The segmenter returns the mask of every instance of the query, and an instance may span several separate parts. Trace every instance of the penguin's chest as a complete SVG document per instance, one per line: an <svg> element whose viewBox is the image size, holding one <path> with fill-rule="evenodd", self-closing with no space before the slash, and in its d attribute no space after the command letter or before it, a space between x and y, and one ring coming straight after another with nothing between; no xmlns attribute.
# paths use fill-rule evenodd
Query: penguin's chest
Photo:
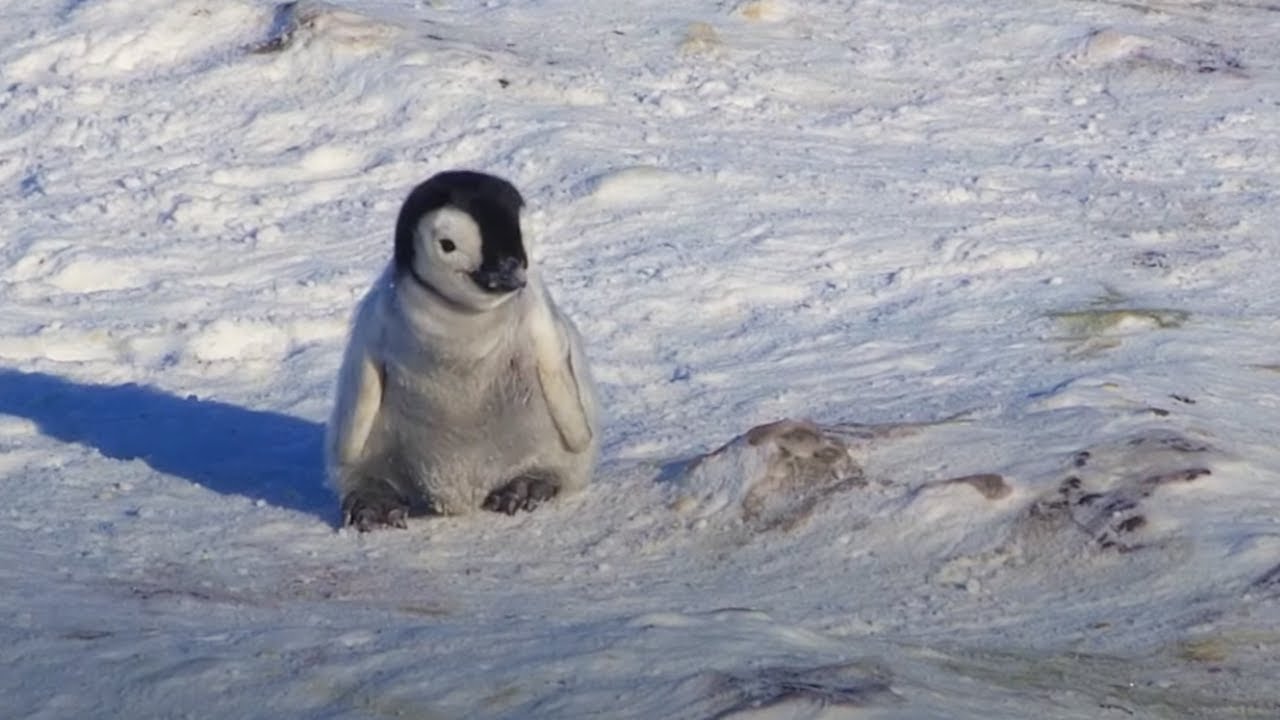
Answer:
<svg viewBox="0 0 1280 720"><path fill-rule="evenodd" d="M532 368L518 355L500 353L474 363L446 364L428 370L388 367L384 403L395 417L395 444L412 464L436 465L481 464L517 465L536 453L539 445L546 442L544 419L549 417Z"/></svg>

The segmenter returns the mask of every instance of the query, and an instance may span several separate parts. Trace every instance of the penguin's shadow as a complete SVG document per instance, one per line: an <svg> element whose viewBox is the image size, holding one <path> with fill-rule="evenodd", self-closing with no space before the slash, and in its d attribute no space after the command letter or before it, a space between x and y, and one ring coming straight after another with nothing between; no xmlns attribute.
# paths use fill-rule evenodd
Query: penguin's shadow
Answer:
<svg viewBox="0 0 1280 720"><path fill-rule="evenodd" d="M221 494L237 495L312 514L332 523L334 500L324 486L321 456L323 425L280 413L253 410L226 403L180 396L138 384L102 385L79 383L45 373L30 373L0 368L0 414L29 418L46 436L95 448L106 457L121 460L142 460L157 471L189 480Z"/></svg>

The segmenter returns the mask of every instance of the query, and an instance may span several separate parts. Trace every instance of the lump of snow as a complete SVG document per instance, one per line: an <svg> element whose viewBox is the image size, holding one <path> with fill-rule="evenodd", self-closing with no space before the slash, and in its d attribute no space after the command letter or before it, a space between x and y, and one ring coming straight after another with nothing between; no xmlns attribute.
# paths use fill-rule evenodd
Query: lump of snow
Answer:
<svg viewBox="0 0 1280 720"><path fill-rule="evenodd" d="M680 52L685 55L718 55L723 49L723 42L713 26L704 22L695 22L690 25L679 47Z"/></svg>
<svg viewBox="0 0 1280 720"><path fill-rule="evenodd" d="M737 6L734 13L748 21L765 22L781 22L791 15L791 7L783 0L749 0Z"/></svg>
<svg viewBox="0 0 1280 720"><path fill-rule="evenodd" d="M651 166L633 166L604 173L589 181L589 191L591 199L607 204L627 204L662 199L682 184L682 177L674 172Z"/></svg>
<svg viewBox="0 0 1280 720"><path fill-rule="evenodd" d="M785 419L753 428L718 449L694 459L685 466L676 481L683 494L673 507L700 519L727 515L738 518L753 530L792 529L800 525L831 495L865 484L863 472L838 430L804 421Z"/></svg>
<svg viewBox="0 0 1280 720"><path fill-rule="evenodd" d="M234 320L217 320L207 325L189 341L186 349L199 361L208 362L227 360L275 359L285 355L290 344L288 334L268 321Z"/></svg>
<svg viewBox="0 0 1280 720"><path fill-rule="evenodd" d="M317 39L322 39L336 47L360 50L374 50L383 48L401 32L399 28L376 18L320 1L299 0L277 4L267 40L250 48L254 53L270 53L282 51L295 45L305 46Z"/></svg>
<svg viewBox="0 0 1280 720"><path fill-rule="evenodd" d="M1085 65L1103 65L1130 58L1152 48L1154 42L1149 38L1128 34L1112 29L1104 29L1092 33L1085 38L1072 56L1074 60Z"/></svg>
<svg viewBox="0 0 1280 720"><path fill-rule="evenodd" d="M60 38L48 44L34 44L5 68L6 81L47 82L47 74L64 77L102 79L162 71L210 56L244 38L260 19L262 9L255 3L242 0L214 3L197 0L177 0L166 2L143 2L139 0L105 0L101 2L67 3L66 20L80 32L62 34Z"/></svg>
<svg viewBox="0 0 1280 720"><path fill-rule="evenodd" d="M1090 68L1116 66L1180 73L1191 72L1201 74L1221 73L1229 76L1244 77L1244 66L1236 55L1216 43L1200 41L1189 38L1164 36L1146 37L1108 28L1094 31L1084 38L1072 52L1068 54L1067 59L1081 66Z"/></svg>
<svg viewBox="0 0 1280 720"><path fill-rule="evenodd" d="M1039 543L1050 534L1044 528L1059 528L1062 535L1056 542L1065 548L1091 542L1101 549L1124 553L1157 545L1159 540L1170 536L1180 523L1168 512L1169 496L1176 496L1178 487L1205 484L1223 454L1198 435L1163 429L1150 429L1076 451L1057 486L1030 505L1021 530L1023 536L1036 538ZM1193 501L1183 512L1199 513Z"/></svg>
<svg viewBox="0 0 1280 720"><path fill-rule="evenodd" d="M988 500L997 500L1009 496L1013 490L1001 475L992 473L982 473L948 479L939 484L946 485L967 484L977 491Z"/></svg>

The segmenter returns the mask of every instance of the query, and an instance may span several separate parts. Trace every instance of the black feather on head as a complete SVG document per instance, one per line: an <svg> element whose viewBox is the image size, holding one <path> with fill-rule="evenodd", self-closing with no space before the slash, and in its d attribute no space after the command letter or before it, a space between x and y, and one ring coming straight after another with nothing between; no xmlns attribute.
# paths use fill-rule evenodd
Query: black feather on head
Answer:
<svg viewBox="0 0 1280 720"><path fill-rule="evenodd" d="M501 178L481 172L461 170L438 173L416 187L405 200L397 220L394 257L397 271L411 271L415 250L414 234L421 218L429 212L447 206L456 207L469 215L479 227L482 238L482 270L496 270L507 257L517 259L522 267L527 267L527 258L523 244L519 221L519 213L524 204L522 196L511 183Z"/></svg>

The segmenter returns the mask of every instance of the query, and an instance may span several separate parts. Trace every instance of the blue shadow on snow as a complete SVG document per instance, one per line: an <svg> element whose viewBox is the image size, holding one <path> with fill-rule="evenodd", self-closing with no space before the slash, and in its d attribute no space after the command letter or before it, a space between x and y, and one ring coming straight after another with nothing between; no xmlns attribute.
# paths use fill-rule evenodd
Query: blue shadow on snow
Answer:
<svg viewBox="0 0 1280 720"><path fill-rule="evenodd" d="M108 385L83 384L43 373L30 373L0 368L0 413L34 420L46 436L95 448L106 457L122 460L141 459L157 471L190 480L218 493L260 499L272 505L313 514L332 522L337 507L323 480L322 449L323 425L280 413L254 410L220 402L179 396L138 384Z"/></svg>

